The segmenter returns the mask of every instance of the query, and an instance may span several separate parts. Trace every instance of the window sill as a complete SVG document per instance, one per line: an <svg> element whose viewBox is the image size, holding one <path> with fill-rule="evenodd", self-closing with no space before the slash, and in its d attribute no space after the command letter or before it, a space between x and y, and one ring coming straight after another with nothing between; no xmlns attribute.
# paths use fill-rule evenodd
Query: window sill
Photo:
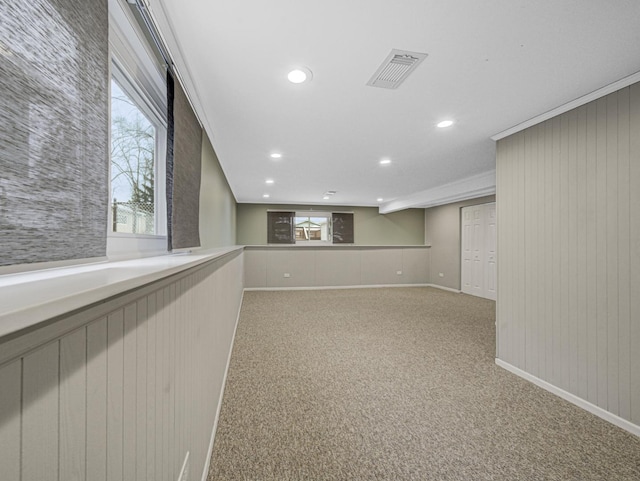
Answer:
<svg viewBox="0 0 640 481"><path fill-rule="evenodd" d="M319 244L270 244L248 245L245 246L246 249L299 249L303 248L314 249L320 248L335 249L343 248L352 249L381 249L414 248L425 248L432 247L429 245L371 245L347 244L317 243Z"/></svg>
<svg viewBox="0 0 640 481"><path fill-rule="evenodd" d="M167 237L166 235L154 234L138 234L118 232L108 232L107 237L134 239L153 239L151 240L160 239L166 239Z"/></svg>
<svg viewBox="0 0 640 481"><path fill-rule="evenodd" d="M242 247L233 246L225 248L128 260L124 261L107 262L14 274L0 275L0 338L35 325L39 323L143 286L242 249Z"/></svg>

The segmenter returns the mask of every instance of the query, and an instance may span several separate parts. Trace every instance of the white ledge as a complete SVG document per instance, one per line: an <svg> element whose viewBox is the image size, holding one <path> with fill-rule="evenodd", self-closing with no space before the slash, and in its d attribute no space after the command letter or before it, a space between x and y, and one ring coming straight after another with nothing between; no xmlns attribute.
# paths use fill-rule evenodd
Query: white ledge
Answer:
<svg viewBox="0 0 640 481"><path fill-rule="evenodd" d="M430 245L417 244L407 245L369 245L347 244L259 244L257 245L246 245L245 249L283 249L341 249L343 248L357 250L373 249L424 248L430 247Z"/></svg>
<svg viewBox="0 0 640 481"><path fill-rule="evenodd" d="M0 276L0 338L35 325L39 323L90 305L181 272L243 248L237 246L209 250L113 262L107 262Z"/></svg>

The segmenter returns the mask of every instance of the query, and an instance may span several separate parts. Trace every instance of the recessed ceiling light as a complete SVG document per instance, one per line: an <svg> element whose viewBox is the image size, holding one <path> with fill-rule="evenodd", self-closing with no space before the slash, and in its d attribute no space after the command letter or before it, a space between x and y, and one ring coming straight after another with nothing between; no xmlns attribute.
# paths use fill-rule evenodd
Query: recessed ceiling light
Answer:
<svg viewBox="0 0 640 481"><path fill-rule="evenodd" d="M323 200L329 200L330 198L330 196L325 196L327 195L323 196Z"/></svg>
<svg viewBox="0 0 640 481"><path fill-rule="evenodd" d="M265 180L265 183L268 184L273 184L274 182L274 180L272 179L269 179Z"/></svg>
<svg viewBox="0 0 640 481"><path fill-rule="evenodd" d="M287 77L290 82L297 84L303 83L312 79L312 72L308 68L304 67L298 67L288 73Z"/></svg>
<svg viewBox="0 0 640 481"><path fill-rule="evenodd" d="M278 153L274 153L270 154L270 157L274 159L278 159L282 157L282 154Z"/></svg>
<svg viewBox="0 0 640 481"><path fill-rule="evenodd" d="M385 199L382 198L377 198L377 202L381 202Z"/></svg>
<svg viewBox="0 0 640 481"><path fill-rule="evenodd" d="M454 122L451 120L444 120L440 122L437 125L438 128L445 128L450 126L453 125Z"/></svg>
<svg viewBox="0 0 640 481"><path fill-rule="evenodd" d="M271 196L268 194L263 194L263 198L268 198Z"/></svg>
<svg viewBox="0 0 640 481"><path fill-rule="evenodd" d="M382 161L381 159L379 163L382 165L387 165L391 163L391 160L389 159L383 159Z"/></svg>

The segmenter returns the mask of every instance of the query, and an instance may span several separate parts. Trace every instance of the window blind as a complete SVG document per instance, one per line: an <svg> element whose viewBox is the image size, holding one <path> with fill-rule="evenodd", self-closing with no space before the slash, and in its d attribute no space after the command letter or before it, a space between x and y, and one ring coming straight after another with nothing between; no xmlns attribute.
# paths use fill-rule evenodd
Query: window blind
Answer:
<svg viewBox="0 0 640 481"><path fill-rule="evenodd" d="M169 71L167 86L168 105L167 160L167 212L168 246L169 250L194 247L200 246L199 229L199 205L201 174L202 129L185 93L180 84Z"/></svg>
<svg viewBox="0 0 640 481"><path fill-rule="evenodd" d="M332 242L335 244L354 244L354 213L332 213Z"/></svg>
<svg viewBox="0 0 640 481"><path fill-rule="evenodd" d="M295 224L294 220L295 214L294 212L267 212L267 232L268 238L267 240L269 244L295 244Z"/></svg>
<svg viewBox="0 0 640 481"><path fill-rule="evenodd" d="M108 195L108 13L106 0L33 0L28 2L0 1L0 139L0 265L6 265L98 257L106 255L106 242Z"/></svg>

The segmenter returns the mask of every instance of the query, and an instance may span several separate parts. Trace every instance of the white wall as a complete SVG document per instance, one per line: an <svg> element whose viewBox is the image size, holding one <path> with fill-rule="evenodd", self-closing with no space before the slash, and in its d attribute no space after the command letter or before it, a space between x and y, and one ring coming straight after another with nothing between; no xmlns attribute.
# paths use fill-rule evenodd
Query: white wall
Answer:
<svg viewBox="0 0 640 481"><path fill-rule="evenodd" d="M243 256L237 251L224 257L63 318L38 329L0 341L0 478L4 481L83 480L126 480L177 481L186 453L190 453L190 480L200 480L206 463L242 294Z"/></svg>
<svg viewBox="0 0 640 481"><path fill-rule="evenodd" d="M640 83L626 88L499 141L497 147L498 266L498 358L505 363L635 425L640 425L640 157Z"/></svg>
<svg viewBox="0 0 640 481"><path fill-rule="evenodd" d="M247 288L319 287L408 284L428 284L430 255L427 247L363 247L359 246L339 247L335 246L319 247L304 247L300 246L282 247L269 246L259 247L245 247L245 284Z"/></svg>

